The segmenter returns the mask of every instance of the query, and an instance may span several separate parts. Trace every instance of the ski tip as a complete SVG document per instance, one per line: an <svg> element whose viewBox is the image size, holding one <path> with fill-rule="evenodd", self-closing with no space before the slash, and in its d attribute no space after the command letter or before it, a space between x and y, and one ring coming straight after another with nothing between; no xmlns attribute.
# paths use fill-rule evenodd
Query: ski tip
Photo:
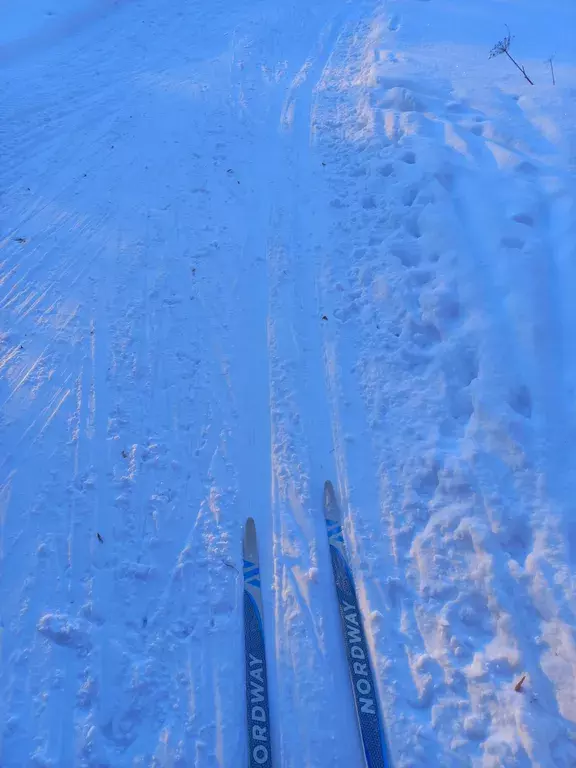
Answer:
<svg viewBox="0 0 576 768"><path fill-rule="evenodd" d="M244 528L243 547L244 557L250 560L254 560L257 559L257 542L255 520L250 516L246 521Z"/></svg>
<svg viewBox="0 0 576 768"><path fill-rule="evenodd" d="M336 497L333 485L330 480L326 480L324 486L324 512L326 517L332 519L339 517L338 510L338 506L336 501Z"/></svg>
<svg viewBox="0 0 576 768"><path fill-rule="evenodd" d="M256 530L255 523L254 519L252 517L248 517L245 524L244 531L244 537L246 541L252 538L255 538L256 534Z"/></svg>

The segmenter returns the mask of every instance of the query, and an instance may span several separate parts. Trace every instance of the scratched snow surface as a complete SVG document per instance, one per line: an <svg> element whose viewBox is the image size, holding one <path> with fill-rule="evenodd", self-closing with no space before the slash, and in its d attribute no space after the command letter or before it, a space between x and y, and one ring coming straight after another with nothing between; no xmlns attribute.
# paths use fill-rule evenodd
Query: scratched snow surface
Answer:
<svg viewBox="0 0 576 768"><path fill-rule="evenodd" d="M576 73L573 4L502 0L312 0L175 0L164 4L146 0L3 0L0 4L2 104L0 188L0 760L1 768L216 767L246 766L241 563L242 524L250 514L257 522L260 549L275 764L288 768L354 768L362 763L321 506L324 480L333 479L338 496L394 766L569 767L576 765L576 486L574 452L576 437ZM508 24L514 36L511 52L536 85L530 85L506 56L487 58Z"/></svg>

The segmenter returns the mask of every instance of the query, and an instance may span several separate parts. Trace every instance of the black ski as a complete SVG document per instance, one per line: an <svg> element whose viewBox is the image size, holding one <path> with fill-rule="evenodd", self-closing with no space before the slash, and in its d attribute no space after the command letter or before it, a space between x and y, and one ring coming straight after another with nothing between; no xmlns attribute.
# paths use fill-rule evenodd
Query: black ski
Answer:
<svg viewBox="0 0 576 768"><path fill-rule="evenodd" d="M354 582L350 568L341 525L341 514L332 483L327 481L324 488L324 511L334 578L338 600L350 677L360 733L363 745L366 764L369 768L390 768L391 764L388 755L380 717L377 692L374 681L361 613L358 604Z"/></svg>
<svg viewBox="0 0 576 768"><path fill-rule="evenodd" d="M254 520L250 517L246 523L243 546L244 568L244 618L246 691L249 761L249 768L272 768L269 706L263 618L259 562L256 531Z"/></svg>

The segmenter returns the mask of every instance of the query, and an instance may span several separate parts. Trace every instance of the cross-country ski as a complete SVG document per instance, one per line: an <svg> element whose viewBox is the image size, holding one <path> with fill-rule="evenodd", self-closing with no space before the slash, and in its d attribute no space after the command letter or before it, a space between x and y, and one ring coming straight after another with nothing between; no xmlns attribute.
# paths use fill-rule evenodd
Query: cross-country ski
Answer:
<svg viewBox="0 0 576 768"><path fill-rule="evenodd" d="M326 481L324 488L324 512L334 579L339 608L351 684L359 727L367 768L392 768L387 755L378 702L378 695L373 676L368 645L366 640L363 619L358 603L353 577L351 572L342 529L341 511L331 481Z"/></svg>
<svg viewBox="0 0 576 768"><path fill-rule="evenodd" d="M243 551L245 663L249 766L253 768L260 766L272 768L272 756L266 658L260 571L256 527L253 519L249 518L245 525Z"/></svg>

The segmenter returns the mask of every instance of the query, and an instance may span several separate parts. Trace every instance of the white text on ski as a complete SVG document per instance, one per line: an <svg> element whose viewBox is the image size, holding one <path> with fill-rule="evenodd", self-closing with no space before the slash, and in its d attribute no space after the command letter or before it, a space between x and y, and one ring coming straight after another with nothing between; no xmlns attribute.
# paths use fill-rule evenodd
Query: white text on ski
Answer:
<svg viewBox="0 0 576 768"><path fill-rule="evenodd" d="M266 709L259 704L264 701L264 661L249 653L250 659L250 699L251 709L250 714L252 734L252 738L255 743L252 752L253 759L256 764L262 765L268 761L269 757L268 739L269 740L266 718Z"/></svg>
<svg viewBox="0 0 576 768"><path fill-rule="evenodd" d="M374 700L371 696L372 690L366 654L363 648L362 638L358 616L356 607L343 600L344 617L346 622L347 636L348 643L350 644L350 654L354 661L352 665L354 677L354 685L359 695L358 700L361 712L367 714L376 714Z"/></svg>

